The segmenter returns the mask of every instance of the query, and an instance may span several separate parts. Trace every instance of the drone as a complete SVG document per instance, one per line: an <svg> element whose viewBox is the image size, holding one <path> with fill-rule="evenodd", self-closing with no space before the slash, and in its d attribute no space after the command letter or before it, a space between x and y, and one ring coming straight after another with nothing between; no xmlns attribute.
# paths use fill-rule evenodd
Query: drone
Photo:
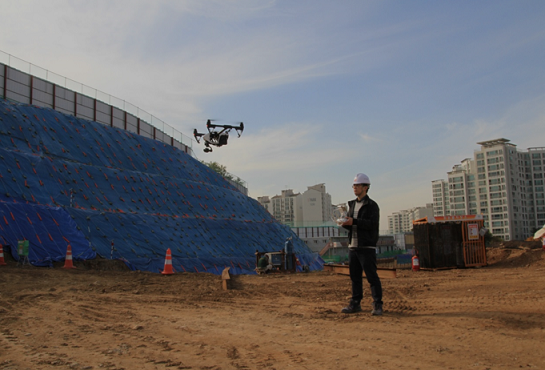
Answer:
<svg viewBox="0 0 545 370"><path fill-rule="evenodd" d="M225 145L227 145L229 133L233 129L235 129L239 138L244 130L244 125L241 121L238 126L230 125L220 125L211 123L215 120L208 119L206 124L207 130L208 128L208 133L201 133L197 132L197 129L194 129L194 137L199 144L201 137L204 141L205 148L202 150L207 153L212 152L211 145L218 147ZM216 129L222 129L218 131Z"/></svg>

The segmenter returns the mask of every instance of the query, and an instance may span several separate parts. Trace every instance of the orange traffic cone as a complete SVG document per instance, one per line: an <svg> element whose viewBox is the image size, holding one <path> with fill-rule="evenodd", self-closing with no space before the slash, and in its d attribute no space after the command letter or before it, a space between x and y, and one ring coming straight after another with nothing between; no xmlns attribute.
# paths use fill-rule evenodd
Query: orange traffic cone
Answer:
<svg viewBox="0 0 545 370"><path fill-rule="evenodd" d="M166 257L164 267L164 271L163 269L162 274L169 275L174 273L172 265L172 261L171 252L170 248L168 248L166 253Z"/></svg>
<svg viewBox="0 0 545 370"><path fill-rule="evenodd" d="M65 265L62 267L65 269L74 269L77 267L73 266L72 258L72 254L71 245L69 244L68 243L66 256L65 261Z"/></svg>
<svg viewBox="0 0 545 370"><path fill-rule="evenodd" d="M4 245L0 244L0 266L4 266L8 264L5 263L3 251L3 246Z"/></svg>

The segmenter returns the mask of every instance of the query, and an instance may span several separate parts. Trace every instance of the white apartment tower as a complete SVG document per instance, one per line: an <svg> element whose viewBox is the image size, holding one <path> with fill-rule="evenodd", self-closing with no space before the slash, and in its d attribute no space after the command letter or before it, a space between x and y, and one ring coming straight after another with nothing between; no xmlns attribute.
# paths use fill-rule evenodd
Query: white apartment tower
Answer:
<svg viewBox="0 0 545 370"><path fill-rule="evenodd" d="M434 216L434 211L433 204L429 203L424 207L415 207L408 210L402 210L393 214L388 216L388 234L397 234L401 233L412 232L413 226L413 221L420 219L425 217Z"/></svg>
<svg viewBox="0 0 545 370"><path fill-rule="evenodd" d="M320 225L330 220L332 207L331 196L326 191L325 184L318 184L313 186L309 186L305 192L301 194L300 201L298 204L298 209L296 213L296 218L295 220L297 225Z"/></svg>
<svg viewBox="0 0 545 370"><path fill-rule="evenodd" d="M438 209L448 203L449 209L444 215L482 214L485 221L485 226L494 236L498 236L506 240L523 240L532 235L535 229L541 227L545 222L545 195L544 191L545 159L545 147L529 148L527 152L521 152L507 139L502 138L476 143L481 145L481 150L475 151L472 159L465 159L448 173L448 202L439 195L438 179L432 183L434 207Z"/></svg>
<svg viewBox="0 0 545 370"><path fill-rule="evenodd" d="M299 193L295 194L292 189L287 189L282 191L281 195L276 195L271 198L271 204L272 212L270 211L274 218L280 222L284 224L291 225L295 222L296 215L295 214L297 207L297 200L300 195Z"/></svg>
<svg viewBox="0 0 545 370"><path fill-rule="evenodd" d="M272 205L272 203L268 196L257 197L258 202L271 214L273 214Z"/></svg>
<svg viewBox="0 0 545 370"><path fill-rule="evenodd" d="M448 181L441 179L432 181L433 202L433 206L434 216L441 216L450 215L449 192Z"/></svg>
<svg viewBox="0 0 545 370"><path fill-rule="evenodd" d="M305 192L301 193L294 193L292 189L283 190L281 195L277 195L270 198L267 196L258 197L258 202L272 214L278 221L291 227L322 226L330 220L332 210L331 197L326 191L325 184L318 184L313 186L309 186Z"/></svg>

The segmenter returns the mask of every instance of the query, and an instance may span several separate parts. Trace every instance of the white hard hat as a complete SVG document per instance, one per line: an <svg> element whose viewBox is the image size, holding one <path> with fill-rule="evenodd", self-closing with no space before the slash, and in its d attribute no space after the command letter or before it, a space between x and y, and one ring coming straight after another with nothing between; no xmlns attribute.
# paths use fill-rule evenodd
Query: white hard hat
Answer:
<svg viewBox="0 0 545 370"><path fill-rule="evenodd" d="M354 184L370 184L370 180L368 176L362 173L358 173L355 177L353 183Z"/></svg>

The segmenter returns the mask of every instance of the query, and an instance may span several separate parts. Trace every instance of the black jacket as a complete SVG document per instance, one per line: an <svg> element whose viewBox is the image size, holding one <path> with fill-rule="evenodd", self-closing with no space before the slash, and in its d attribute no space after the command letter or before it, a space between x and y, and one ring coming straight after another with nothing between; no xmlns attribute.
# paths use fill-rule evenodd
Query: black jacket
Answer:
<svg viewBox="0 0 545 370"><path fill-rule="evenodd" d="M353 217L353 225L355 225L357 229L358 248L367 247L375 247L379 238L379 225L380 211L377 203L371 199L366 195L362 200L363 204L360 209L357 216L353 215L354 213L355 204L357 200L352 200L348 202L349 207L348 216ZM348 230L348 237L350 243L352 239L352 226L342 226Z"/></svg>

